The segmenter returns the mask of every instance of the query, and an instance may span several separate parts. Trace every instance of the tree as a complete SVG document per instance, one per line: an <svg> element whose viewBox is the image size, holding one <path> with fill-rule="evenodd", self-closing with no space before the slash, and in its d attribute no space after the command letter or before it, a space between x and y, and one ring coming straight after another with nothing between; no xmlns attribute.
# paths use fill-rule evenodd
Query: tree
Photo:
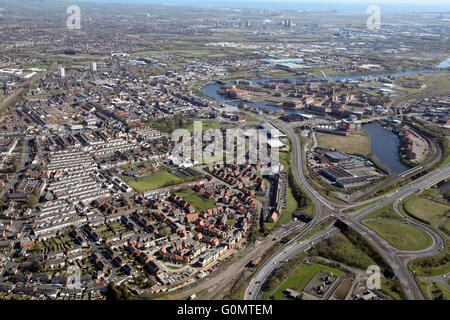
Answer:
<svg viewBox="0 0 450 320"><path fill-rule="evenodd" d="M115 284L112 282L110 282L107 287L106 298L108 300L115 300L113 301L121 300L122 296L122 292L116 288Z"/></svg>
<svg viewBox="0 0 450 320"><path fill-rule="evenodd" d="M27 197L26 202L26 203L29 208L33 208L37 205L38 201L38 197L34 194L31 194Z"/></svg>
<svg viewBox="0 0 450 320"><path fill-rule="evenodd" d="M44 271L44 268L42 264L36 261L34 262L33 262L32 266L32 270L35 272L40 272Z"/></svg>
<svg viewBox="0 0 450 320"><path fill-rule="evenodd" d="M124 284L123 284L120 286L121 300L130 300L130 295L128 289L128 287Z"/></svg>
<svg viewBox="0 0 450 320"><path fill-rule="evenodd" d="M164 237L168 235L169 235L169 228L166 226L162 227L159 231L159 234Z"/></svg>

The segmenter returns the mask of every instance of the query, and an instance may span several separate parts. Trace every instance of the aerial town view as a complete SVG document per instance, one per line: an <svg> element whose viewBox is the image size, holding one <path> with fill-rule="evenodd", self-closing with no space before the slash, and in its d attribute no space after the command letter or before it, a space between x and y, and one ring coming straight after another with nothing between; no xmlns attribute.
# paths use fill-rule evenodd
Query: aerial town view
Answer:
<svg viewBox="0 0 450 320"><path fill-rule="evenodd" d="M215 310L188 308L199 301L229 301L224 314L270 314L277 300L299 304L306 300L450 300L450 5L449 1L319 1L119 0L0 0L0 300L179 300L185 306L178 314L207 316ZM229 303L234 300L244 300L247 309Z"/></svg>

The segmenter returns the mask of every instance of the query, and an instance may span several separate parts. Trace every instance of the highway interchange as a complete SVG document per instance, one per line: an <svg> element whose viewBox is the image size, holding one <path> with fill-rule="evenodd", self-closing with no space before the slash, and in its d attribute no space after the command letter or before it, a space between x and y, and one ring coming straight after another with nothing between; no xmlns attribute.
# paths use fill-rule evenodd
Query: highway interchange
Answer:
<svg viewBox="0 0 450 320"><path fill-rule="evenodd" d="M284 246L284 248L268 259L253 277L245 293L244 300L260 299L262 294L261 286L274 269L282 263L302 251L308 250L312 245L338 231L337 227L331 226L326 228L303 241L299 242L301 238L318 225L331 217L337 218L359 233L373 245L390 265L400 281L408 298L414 300L423 300L424 298L412 273L407 267L407 263L411 260L422 257L434 255L445 249L445 243L438 233L417 222L412 220L401 214L397 207L402 200L417 192L424 190L449 177L450 177L450 165L445 166L417 179L409 184L395 191L378 198L375 203L350 214L345 213L334 204L309 185L303 171L302 147L300 139L291 126L278 123L275 124L286 133L291 140L294 163L293 167L295 176L298 182L315 204L316 214L314 218L304 230L297 236ZM419 251L400 251L392 247L379 235L359 222L364 218L389 204L394 204L394 208L408 223L420 228L429 234L433 241L429 248ZM334 213L322 218L322 207Z"/></svg>

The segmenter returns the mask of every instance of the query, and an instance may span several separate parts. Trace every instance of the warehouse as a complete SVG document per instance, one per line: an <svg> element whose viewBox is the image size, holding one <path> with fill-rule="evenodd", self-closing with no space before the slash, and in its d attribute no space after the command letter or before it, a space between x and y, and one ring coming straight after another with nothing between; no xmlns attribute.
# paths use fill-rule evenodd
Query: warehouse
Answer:
<svg viewBox="0 0 450 320"><path fill-rule="evenodd" d="M346 155L340 152L336 151L337 152L329 152L325 154L325 157L328 159L333 162L337 162L348 161L350 158Z"/></svg>
<svg viewBox="0 0 450 320"><path fill-rule="evenodd" d="M337 179L336 181L336 185L339 187L346 189L351 187L355 187L363 185L367 183L368 181L366 177L348 177L350 178L345 178Z"/></svg>
<svg viewBox="0 0 450 320"><path fill-rule="evenodd" d="M327 168L320 171L318 172L322 175L329 180L334 182L338 180L338 179L347 178L353 178L354 176L349 172L341 168L337 167L330 167L332 168Z"/></svg>

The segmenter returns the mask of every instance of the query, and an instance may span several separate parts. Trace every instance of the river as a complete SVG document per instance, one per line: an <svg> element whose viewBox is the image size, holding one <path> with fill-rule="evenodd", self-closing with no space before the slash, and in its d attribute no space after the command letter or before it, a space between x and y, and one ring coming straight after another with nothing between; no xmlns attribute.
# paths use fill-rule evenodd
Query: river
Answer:
<svg viewBox="0 0 450 320"><path fill-rule="evenodd" d="M397 135L377 124L369 124L361 127L368 132L371 139L371 152L379 159L380 163L386 165L394 174L399 174L409 169L401 161L399 157L399 140ZM342 80L346 79L357 80L361 80L366 77L395 76L430 72L434 70L420 70L418 71L408 71L392 73L361 75L331 76L326 78L329 80ZM228 104L236 105L241 101L237 100L227 100L216 92L222 85L216 82L205 86L201 91L206 95L218 101L227 101ZM304 78L270 78L248 79L257 85L258 82L266 82L272 80L289 80L297 82L312 81L324 79L323 77L308 77ZM268 105L270 101L256 102L258 103L249 102L245 102L249 107L256 108L263 108L270 111L278 110L283 108ZM438 66L440 68L448 67L450 63L450 57ZM303 111L299 110L284 109L286 113L303 113Z"/></svg>
<svg viewBox="0 0 450 320"><path fill-rule="evenodd" d="M356 75L334 76L329 76L325 79L334 81L347 79L352 80L362 80L367 77L376 77L397 76L413 74L426 73L434 70L428 70L407 71L392 73L382 73L376 74ZM217 94L217 91L222 85L216 82L216 83L209 84L202 88L202 93L216 100L221 101L227 101L227 103L232 105L236 105L241 101L237 100L234 101L225 99L222 95ZM324 80L324 77L306 77L302 78L265 78L247 79L253 82L256 86L260 82L267 82L273 80L290 80L296 82L304 82L311 81ZM256 108L262 108L270 111L274 111L282 109L281 107L270 106L269 104L274 103L270 101L263 101L261 102L245 102L249 107ZM304 113L298 110L284 109L286 113Z"/></svg>

